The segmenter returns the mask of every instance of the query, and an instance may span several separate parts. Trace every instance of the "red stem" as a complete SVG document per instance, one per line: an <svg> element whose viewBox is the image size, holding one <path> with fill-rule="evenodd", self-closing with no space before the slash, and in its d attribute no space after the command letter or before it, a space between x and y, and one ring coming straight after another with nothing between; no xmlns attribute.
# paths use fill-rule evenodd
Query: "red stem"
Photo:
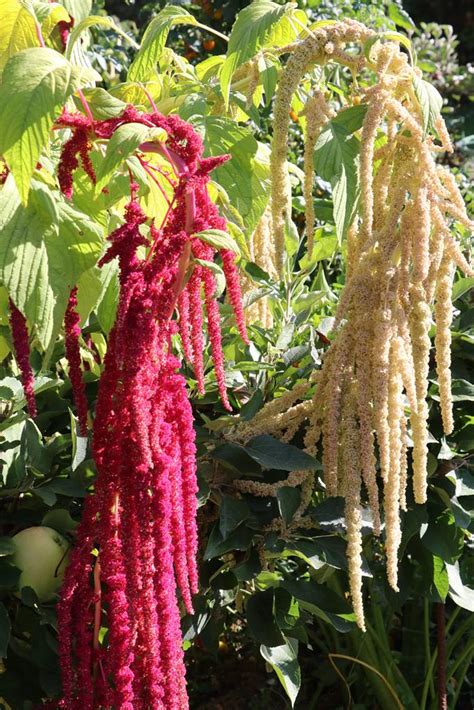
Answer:
<svg viewBox="0 0 474 710"><path fill-rule="evenodd" d="M170 318L173 312L180 294L184 286L184 282L190 259L191 253L191 243L189 240L185 245L179 260L178 270L175 281L173 285L173 301L168 314L168 318Z"/></svg>
<svg viewBox="0 0 474 710"><path fill-rule="evenodd" d="M77 92L82 105L92 127L94 126L94 121L92 113L87 101L81 89L80 88Z"/></svg>
<svg viewBox="0 0 474 710"><path fill-rule="evenodd" d="M35 22L35 29L38 41L39 41L40 45L42 48L46 48L46 45L43 37L41 28L40 24L36 21Z"/></svg>
<svg viewBox="0 0 474 710"><path fill-rule="evenodd" d="M95 603L94 623L93 646L95 651L99 651L99 636L101 617L101 593L100 570L99 556L98 556L95 563L94 570L94 581Z"/></svg>
<svg viewBox="0 0 474 710"><path fill-rule="evenodd" d="M141 165L157 186L161 192L169 207L172 203L170 201L163 188L150 169L147 164L142 158L138 158Z"/></svg>

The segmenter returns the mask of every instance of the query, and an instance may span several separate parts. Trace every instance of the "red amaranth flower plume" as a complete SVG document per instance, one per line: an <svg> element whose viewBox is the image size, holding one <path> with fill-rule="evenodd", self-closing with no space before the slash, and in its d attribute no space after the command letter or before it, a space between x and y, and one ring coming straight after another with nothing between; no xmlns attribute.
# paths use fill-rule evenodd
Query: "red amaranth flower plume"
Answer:
<svg viewBox="0 0 474 710"><path fill-rule="evenodd" d="M97 122L86 130L108 139L122 122L137 121L166 129L167 143L141 146L142 151L158 152L170 161L177 178L165 220L159 227L150 222L138 201L138 186L131 184L131 198L125 209L125 222L108 237L109 246L99 265L118 258L120 291L116 320L110 336L99 388L93 432L93 456L98 470L93 492L88 496L58 605L60 653L63 677L63 698L58 705L66 710L110 708L154 710L184 710L188 707L177 588L188 611L192 613L192 596L198 590L197 551L197 506L196 451L192 411L177 358L171 352L172 337L179 329L172 316L178 302L181 331L187 354L192 354L200 392L204 386L201 286L204 291L209 334L219 387L225 406L227 402L215 280L212 271L199 262L185 284L192 257L212 261L217 250L192 235L210 228L226 228L206 190L210 171L227 158L202 159L203 145L199 136L180 117L142 114L129 107L120 118ZM99 631L105 624L110 632L102 641ZM69 318L72 329L75 306L72 302Z"/></svg>
<svg viewBox="0 0 474 710"><path fill-rule="evenodd" d="M88 405L86 396L81 362L79 339L81 333L80 324L80 317L77 311L77 286L71 291L66 311L64 323L65 333L65 347L66 355L69 365L69 377L72 385L73 397L77 412L81 436L86 437L88 432L87 418L88 416Z"/></svg>
<svg viewBox="0 0 474 710"><path fill-rule="evenodd" d="M29 358L30 356L29 337L26 319L15 305L11 299L9 299L9 309L10 313L9 318L16 360L20 369L22 382L29 414L33 419L37 414L37 409L34 391L34 377Z"/></svg>

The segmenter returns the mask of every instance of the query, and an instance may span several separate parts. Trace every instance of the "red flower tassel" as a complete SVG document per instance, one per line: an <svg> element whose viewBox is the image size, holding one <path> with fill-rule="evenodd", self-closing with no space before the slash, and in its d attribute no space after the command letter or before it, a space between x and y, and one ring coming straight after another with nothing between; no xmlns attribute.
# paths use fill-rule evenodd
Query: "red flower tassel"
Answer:
<svg viewBox="0 0 474 710"><path fill-rule="evenodd" d="M33 419L37 414L37 409L34 391L34 377L29 358L30 357L29 338L27 323L25 318L15 305L11 299L9 299L9 307L10 313L9 320L12 333L12 337L16 359L21 373L21 377L29 414Z"/></svg>
<svg viewBox="0 0 474 710"><path fill-rule="evenodd" d="M87 422L88 414L88 405L85 392L85 388L81 366L81 361L79 339L81 332L80 325L80 317L77 311L77 286L71 291L66 311L64 323L65 333L65 347L66 355L69 365L69 377L72 385L73 397L79 421L79 427L81 436L86 437L88 433L88 426Z"/></svg>

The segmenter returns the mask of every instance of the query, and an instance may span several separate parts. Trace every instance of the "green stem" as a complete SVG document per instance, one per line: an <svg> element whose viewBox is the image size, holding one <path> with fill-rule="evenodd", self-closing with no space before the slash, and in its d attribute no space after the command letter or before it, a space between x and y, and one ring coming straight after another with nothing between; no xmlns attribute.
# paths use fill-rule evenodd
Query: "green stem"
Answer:
<svg viewBox="0 0 474 710"><path fill-rule="evenodd" d="M458 628L455 632L447 645L447 657L450 657L456 645L472 624L474 621L474 616L470 615Z"/></svg>
<svg viewBox="0 0 474 710"><path fill-rule="evenodd" d="M433 700L435 698L435 694L433 674L428 675L428 670L431 664L431 656L430 633L429 599L424 598L424 636L425 658L425 678L429 677L430 681L429 688L430 696Z"/></svg>
<svg viewBox="0 0 474 710"><path fill-rule="evenodd" d="M459 656L453 663L451 667L446 674L448 679L454 676L457 670L462 663L466 657L473 653L474 653L474 640L472 640L465 648L463 652Z"/></svg>
<svg viewBox="0 0 474 710"><path fill-rule="evenodd" d="M224 34L218 31L213 28L201 23L197 22L196 22L194 26L204 30L212 34L213 34L228 43L229 39L225 34Z"/></svg>
<svg viewBox="0 0 474 710"><path fill-rule="evenodd" d="M446 650L446 654L447 658L450 658L456 645L474 620L474 617L470 616L458 627L447 645ZM420 705L420 710L426 710L428 693L433 674L435 664L437 660L437 649L435 649L432 655L427 676L426 675ZM446 627L446 635L449 632L460 609L459 606L452 615Z"/></svg>
<svg viewBox="0 0 474 710"><path fill-rule="evenodd" d="M461 655L465 657L464 662L460 669L459 676L456 680L456 690L452 702L449 706L450 710L456 710L457 704L465 679L466 674L471 664L474 655L474 651L471 647L471 652L467 654L465 653Z"/></svg>

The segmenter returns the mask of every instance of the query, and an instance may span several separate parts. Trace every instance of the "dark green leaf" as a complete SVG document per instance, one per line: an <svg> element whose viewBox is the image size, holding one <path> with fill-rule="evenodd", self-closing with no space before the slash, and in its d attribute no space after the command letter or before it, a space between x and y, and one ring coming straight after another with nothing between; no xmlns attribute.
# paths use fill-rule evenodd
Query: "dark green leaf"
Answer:
<svg viewBox="0 0 474 710"><path fill-rule="evenodd" d="M285 644L278 646L271 647L264 645L260 645L260 652L264 659L269 663L276 673L293 707L301 685L301 673L298 661L298 641L294 639L287 639Z"/></svg>
<svg viewBox="0 0 474 710"><path fill-rule="evenodd" d="M274 596L273 589L270 588L264 591L254 593L248 599L246 608L248 628L249 632L257 642L272 647L281 645L285 640L276 622L274 614Z"/></svg>
<svg viewBox="0 0 474 710"><path fill-rule="evenodd" d="M464 541L463 532L456 526L454 517L450 511L445 511L429 524L424 534L421 538L422 544L435 555L448 563L453 564L462 552Z"/></svg>
<svg viewBox="0 0 474 710"><path fill-rule="evenodd" d="M245 447L247 454L265 468L288 471L316 469L319 466L314 458L295 446L282 442L275 438L269 435L260 435L250 440Z"/></svg>
<svg viewBox="0 0 474 710"><path fill-rule="evenodd" d="M224 495L221 500L219 529L223 539L227 538L229 534L237 528L239 524L246 520L249 516L250 512L247 503L243 500Z"/></svg>
<svg viewBox="0 0 474 710"><path fill-rule="evenodd" d="M285 522L286 524L290 523L301 501L301 493L299 489L293 487L285 486L277 489L277 498L280 514Z"/></svg>

